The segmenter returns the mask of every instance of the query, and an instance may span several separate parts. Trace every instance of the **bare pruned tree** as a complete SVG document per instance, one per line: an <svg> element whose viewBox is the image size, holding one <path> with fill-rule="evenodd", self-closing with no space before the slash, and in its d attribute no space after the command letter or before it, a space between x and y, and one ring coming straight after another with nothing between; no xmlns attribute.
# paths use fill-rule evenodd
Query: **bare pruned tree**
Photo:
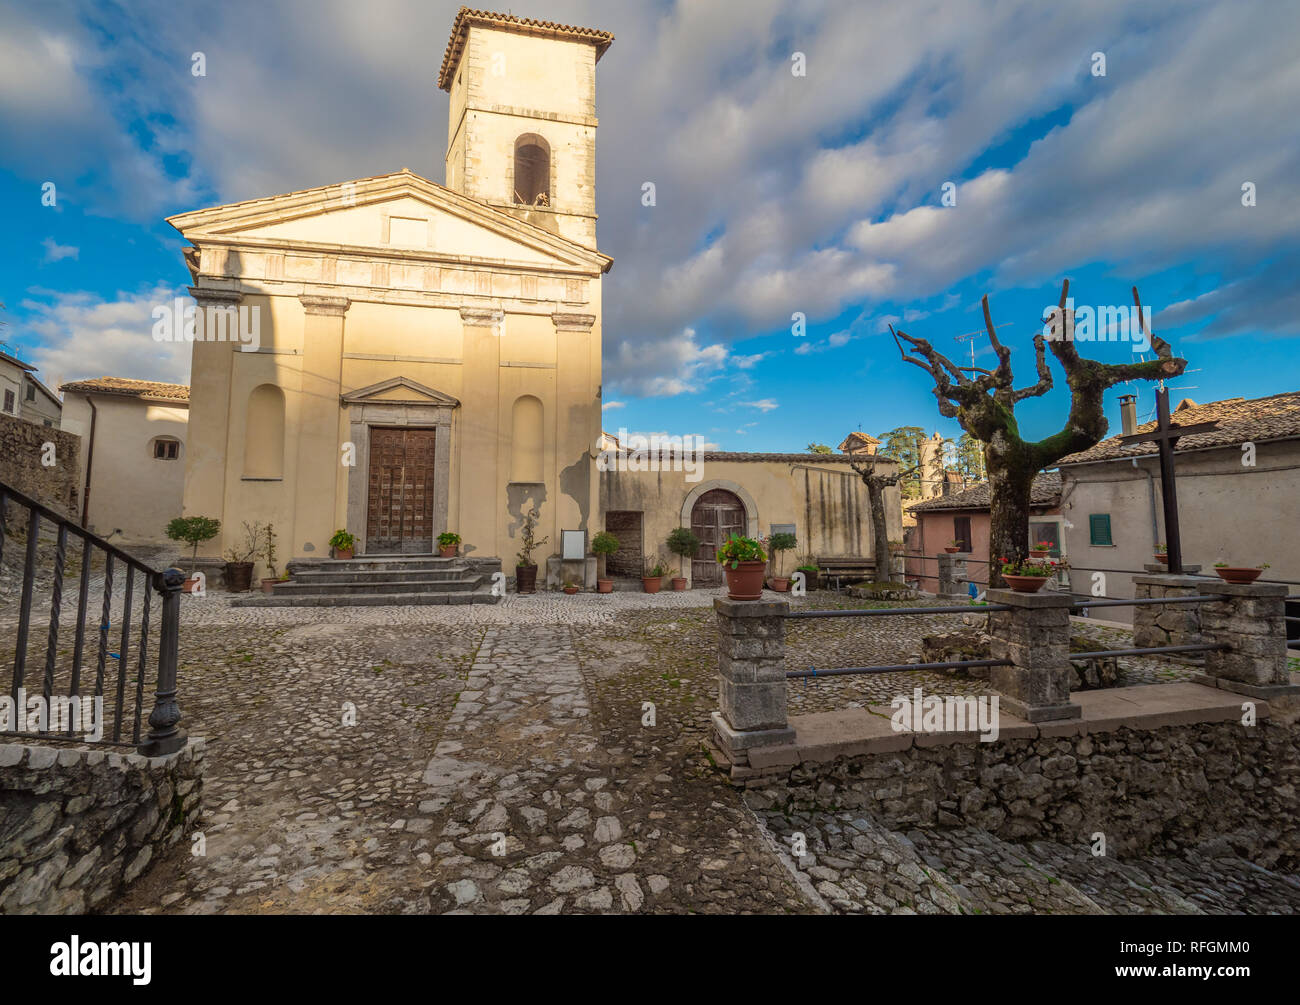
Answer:
<svg viewBox="0 0 1300 1005"><path fill-rule="evenodd" d="M900 469L892 473L878 473L876 469L877 463L882 460L894 463L891 459L874 454L869 455L865 451L849 455L850 465L861 478L867 489L873 533L873 544L876 567L875 581L887 584L891 579L890 556L884 499L884 490L916 472L920 465L904 470Z"/></svg>
<svg viewBox="0 0 1300 1005"><path fill-rule="evenodd" d="M989 339L999 361L995 369L959 367L934 349L928 341L891 329L903 359L928 371L935 383L934 392L941 415L958 420L963 429L982 442L991 492L991 516L989 586L1002 586L1000 557L1024 559L1029 545L1029 516L1032 482L1038 473L1069 454L1090 448L1106 436L1108 426L1103 407L1103 393L1116 383L1132 380L1159 380L1182 375L1187 361L1173 356L1169 344L1147 331L1136 286L1132 293L1142 329L1158 356L1150 361L1110 365L1080 356L1073 340L1073 310L1067 311L1069 279L1063 282L1059 306L1047 319L1050 335L1035 334L1037 383L1017 390L1013 385L1010 349L1001 344L992 321L987 294L983 298L983 313ZM1070 413L1062 430L1037 442L1022 439L1013 411L1017 402L1046 394L1054 385L1046 354L1049 342L1052 353L1064 371L1071 394Z"/></svg>

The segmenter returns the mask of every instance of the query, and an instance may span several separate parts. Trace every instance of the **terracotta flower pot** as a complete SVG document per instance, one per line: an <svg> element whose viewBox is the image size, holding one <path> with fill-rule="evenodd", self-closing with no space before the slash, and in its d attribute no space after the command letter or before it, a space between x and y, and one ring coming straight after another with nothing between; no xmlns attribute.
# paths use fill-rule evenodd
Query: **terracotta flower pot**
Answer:
<svg viewBox="0 0 1300 1005"><path fill-rule="evenodd" d="M1154 556L1156 561L1162 564L1168 564L1168 557L1167 553L1159 553Z"/></svg>
<svg viewBox="0 0 1300 1005"><path fill-rule="evenodd" d="M349 560L353 558L354 552L354 548L351 547L347 548L334 548L334 558L338 560Z"/></svg>
<svg viewBox="0 0 1300 1005"><path fill-rule="evenodd" d="M776 592L788 592L790 588L790 578L786 577L772 577L769 583L771 589Z"/></svg>
<svg viewBox="0 0 1300 1005"><path fill-rule="evenodd" d="M597 589L598 593L604 594L613 593L613 580L608 578L606 578L597 580Z"/></svg>
<svg viewBox="0 0 1300 1005"><path fill-rule="evenodd" d="M644 577L643 575L642 580L644 592L649 593L659 593L662 585L662 577Z"/></svg>
<svg viewBox="0 0 1300 1005"><path fill-rule="evenodd" d="M567 586L563 588L563 592L567 595L574 595L579 592L579 588L576 586Z"/></svg>
<svg viewBox="0 0 1300 1005"><path fill-rule="evenodd" d="M1003 578L1012 591L1023 593L1037 593L1050 577L1014 575L1003 573Z"/></svg>
<svg viewBox="0 0 1300 1005"><path fill-rule="evenodd" d="M199 582L198 577L190 577L186 579L182 585L182 594L193 594Z"/></svg>
<svg viewBox="0 0 1300 1005"><path fill-rule="evenodd" d="M1030 556L1037 559L1042 559L1050 557L1050 549L1031 549L1029 552Z"/></svg>
<svg viewBox="0 0 1300 1005"><path fill-rule="evenodd" d="M516 592L520 594L531 594L535 592L538 566L533 565L529 566L516 566Z"/></svg>
<svg viewBox="0 0 1300 1005"><path fill-rule="evenodd" d="M439 557L446 558L452 558L457 557L458 545L452 545L450 546L439 546Z"/></svg>
<svg viewBox="0 0 1300 1005"><path fill-rule="evenodd" d="M687 587L687 580L683 577L673 577L671 581L672 585L674 591L684 591Z"/></svg>
<svg viewBox="0 0 1300 1005"><path fill-rule="evenodd" d="M1264 570L1257 568L1233 567L1216 567L1215 571L1222 579L1231 584L1244 585L1251 583L1261 575Z"/></svg>
<svg viewBox="0 0 1300 1005"><path fill-rule="evenodd" d="M734 570L728 563L724 568L728 589L728 598L734 600L756 600L761 598L767 563L763 561L738 562Z"/></svg>
<svg viewBox="0 0 1300 1005"><path fill-rule="evenodd" d="M269 594L273 593L273 588L274 584L280 581L278 578L263 578L260 580L262 592Z"/></svg>
<svg viewBox="0 0 1300 1005"><path fill-rule="evenodd" d="M251 583L254 566L253 562L244 562L240 563L225 563L225 579L228 591L236 593L247 592L251 590Z"/></svg>
<svg viewBox="0 0 1300 1005"><path fill-rule="evenodd" d="M820 570L812 571L801 569L799 571L805 576L805 590L813 590L817 589Z"/></svg>
<svg viewBox="0 0 1300 1005"><path fill-rule="evenodd" d="M950 554L957 553L961 550L957 547L945 547L944 550L945 552Z"/></svg>

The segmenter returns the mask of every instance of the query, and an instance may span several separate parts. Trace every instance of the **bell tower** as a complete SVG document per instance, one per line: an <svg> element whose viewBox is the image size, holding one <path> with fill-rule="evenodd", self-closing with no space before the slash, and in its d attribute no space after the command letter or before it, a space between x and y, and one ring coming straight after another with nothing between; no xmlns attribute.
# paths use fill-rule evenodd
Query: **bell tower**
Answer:
<svg viewBox="0 0 1300 1005"><path fill-rule="evenodd" d="M439 87L450 94L445 183L448 188L491 205L584 246L596 248L595 173L595 65L614 39L605 31L461 8L455 20L439 77Z"/></svg>

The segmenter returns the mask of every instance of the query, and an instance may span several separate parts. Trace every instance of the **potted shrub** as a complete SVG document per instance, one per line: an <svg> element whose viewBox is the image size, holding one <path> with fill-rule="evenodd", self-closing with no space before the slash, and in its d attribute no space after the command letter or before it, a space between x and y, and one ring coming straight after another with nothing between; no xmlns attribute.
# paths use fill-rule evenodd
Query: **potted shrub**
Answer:
<svg viewBox="0 0 1300 1005"><path fill-rule="evenodd" d="M188 543L192 546L191 571L182 588L184 593L192 593L198 581L193 568L197 560L197 549L199 545L217 536L220 531L221 524L218 519L199 516L177 517L170 521L166 529L167 536L172 540Z"/></svg>
<svg viewBox="0 0 1300 1005"><path fill-rule="evenodd" d="M1051 541L1037 541L1030 550L1030 557L1037 559L1045 559L1049 557L1053 545Z"/></svg>
<svg viewBox="0 0 1300 1005"><path fill-rule="evenodd" d="M656 561L656 563L646 571L642 577L643 587L644 592L653 594L660 592L662 584L662 578L667 574L668 570L663 566L661 562Z"/></svg>
<svg viewBox="0 0 1300 1005"><path fill-rule="evenodd" d="M1214 563L1215 572L1226 582L1237 585L1246 585L1258 578L1269 565L1265 563L1257 567L1236 567L1221 561Z"/></svg>
<svg viewBox="0 0 1300 1005"><path fill-rule="evenodd" d="M565 579L563 586L563 592L568 595L574 595L578 593L580 588L578 584L569 579Z"/></svg>
<svg viewBox="0 0 1300 1005"><path fill-rule="evenodd" d="M457 534L450 532L443 532L438 537L439 556L445 558L457 557L458 547L461 542L461 537Z"/></svg>
<svg viewBox="0 0 1300 1005"><path fill-rule="evenodd" d="M593 538L591 548L598 560L598 593L611 593L613 588L613 579L607 577L607 557L613 554L619 549L620 543L614 535L606 531L602 531Z"/></svg>
<svg viewBox="0 0 1300 1005"><path fill-rule="evenodd" d="M795 548L797 542L794 534L786 532L781 532L771 535L768 544L774 559L774 574L770 583L772 589L777 592L787 592L790 587L790 579L781 574L781 554Z"/></svg>
<svg viewBox="0 0 1300 1005"><path fill-rule="evenodd" d="M761 598L767 556L759 542L734 533L717 551L717 560L723 565L728 587L728 598L735 600L755 600Z"/></svg>
<svg viewBox="0 0 1300 1005"><path fill-rule="evenodd" d="M254 567L254 558L259 552L261 544L262 528L258 521L251 524L243 522L244 543L242 547L232 546L226 555L225 573L227 588L230 592L246 592L250 590Z"/></svg>
<svg viewBox="0 0 1300 1005"><path fill-rule="evenodd" d="M796 570L804 574L805 582L805 588L808 590L814 590L818 587L819 567L807 560L805 563L798 566Z"/></svg>
<svg viewBox="0 0 1300 1005"><path fill-rule="evenodd" d="M957 540L951 540L948 546L945 546L944 551L950 554L959 552L961 550L962 542Z"/></svg>
<svg viewBox="0 0 1300 1005"><path fill-rule="evenodd" d="M1003 579L1013 592L1034 593L1039 591L1046 582L1064 568L1064 564L1050 559L1029 559L1014 561L1001 557Z"/></svg>
<svg viewBox="0 0 1300 1005"><path fill-rule="evenodd" d="M679 556L679 575L671 580L674 591L681 591L686 589L687 581L684 575L684 562L696 553L700 544L699 538L688 529L680 526L671 532L667 539L667 545L670 551Z"/></svg>
<svg viewBox="0 0 1300 1005"><path fill-rule="evenodd" d="M517 555L516 578L516 592L522 594L531 594L535 592L538 567L532 557L532 552L546 542L549 538L535 539L535 531L540 511L534 507L525 516L521 533L521 547Z"/></svg>
<svg viewBox="0 0 1300 1005"><path fill-rule="evenodd" d="M1167 550L1167 546L1163 544L1156 544L1154 557L1156 561L1162 564L1167 564L1168 560Z"/></svg>
<svg viewBox="0 0 1300 1005"><path fill-rule="evenodd" d="M329 541L329 545L332 550L333 558L341 560L347 560L353 558L356 537L344 529L338 529Z"/></svg>
<svg viewBox="0 0 1300 1005"><path fill-rule="evenodd" d="M270 573L269 577L260 579L262 592L269 594L273 592L273 585L281 580L276 571L276 557L275 537L272 524L268 523L263 537L264 543L261 553Z"/></svg>

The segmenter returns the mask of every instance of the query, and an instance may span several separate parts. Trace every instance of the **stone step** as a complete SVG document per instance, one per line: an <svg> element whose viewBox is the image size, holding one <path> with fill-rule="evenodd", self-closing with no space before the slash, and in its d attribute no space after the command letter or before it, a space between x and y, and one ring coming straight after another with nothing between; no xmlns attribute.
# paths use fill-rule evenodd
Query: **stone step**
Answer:
<svg viewBox="0 0 1300 1005"><path fill-rule="evenodd" d="M320 581L303 582L292 580L275 584L272 596L340 595L347 594L363 595L374 594L457 593L473 591L483 585L482 577L467 573L460 579L431 583L423 580L391 577L379 580L358 583L354 582Z"/></svg>
<svg viewBox="0 0 1300 1005"><path fill-rule="evenodd" d="M477 579L479 575L465 566L440 569L384 569L378 570L356 569L318 569L308 570L296 569L292 574L292 583L320 583L363 584L384 582L399 579L405 582L421 582L433 584L462 581L467 578Z"/></svg>
<svg viewBox="0 0 1300 1005"><path fill-rule="evenodd" d="M398 555L394 556L363 556L346 560L327 558L292 559L286 567L292 576L301 572L334 571L432 571L468 567L465 558L442 558L434 556Z"/></svg>
<svg viewBox="0 0 1300 1005"><path fill-rule="evenodd" d="M471 592L449 593L362 594L287 596L251 594L232 602L231 607L340 607L363 606L416 606L498 604L501 600L501 596L494 596L489 590L481 589Z"/></svg>

